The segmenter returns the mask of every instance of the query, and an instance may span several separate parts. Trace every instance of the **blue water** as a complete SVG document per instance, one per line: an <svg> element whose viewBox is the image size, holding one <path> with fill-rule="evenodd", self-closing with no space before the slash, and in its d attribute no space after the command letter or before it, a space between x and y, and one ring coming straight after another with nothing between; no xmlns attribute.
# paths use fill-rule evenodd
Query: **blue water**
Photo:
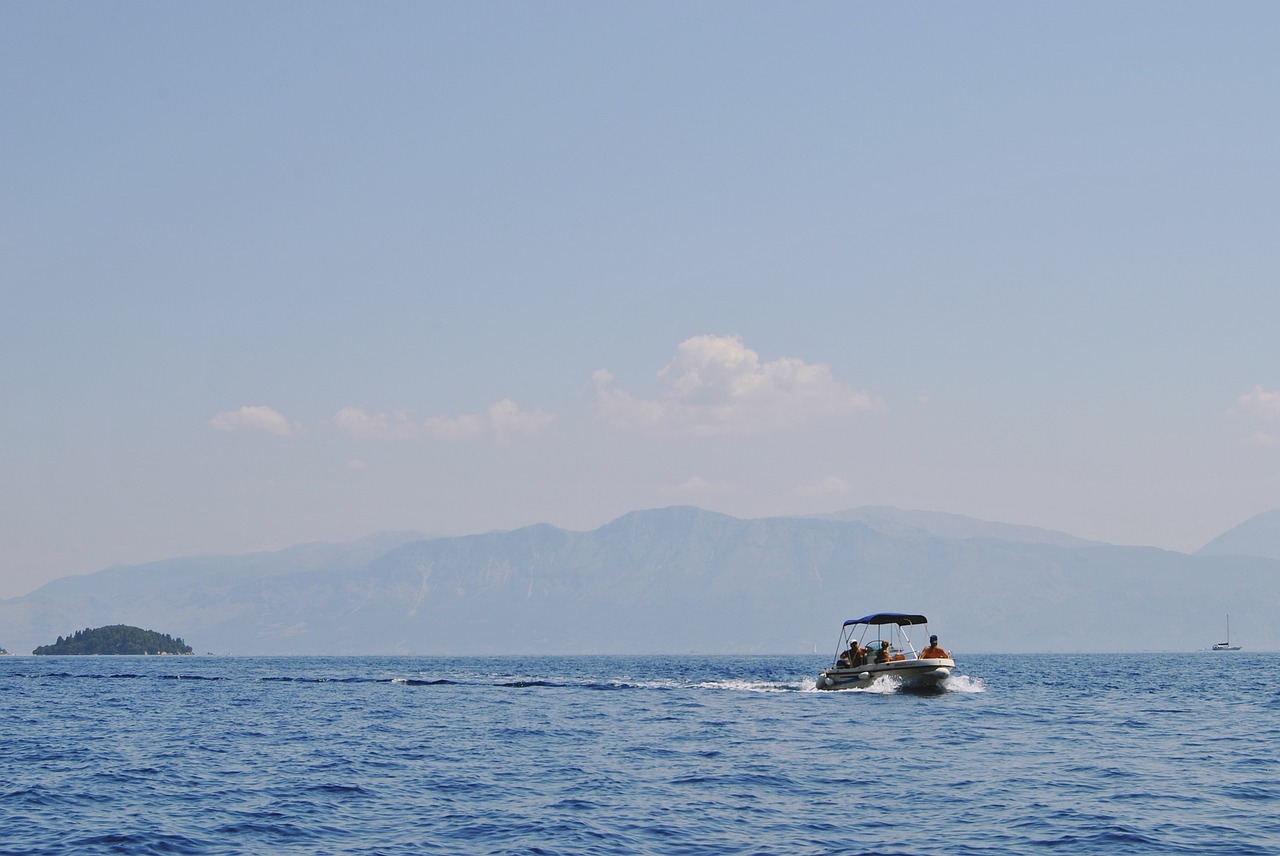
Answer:
<svg viewBox="0 0 1280 856"><path fill-rule="evenodd" d="M1280 853L1280 654L1177 654L960 656L961 676L943 693L913 696L882 687L871 691L812 691L822 657L322 658L0 657L0 853L720 854L891 853Z"/></svg>

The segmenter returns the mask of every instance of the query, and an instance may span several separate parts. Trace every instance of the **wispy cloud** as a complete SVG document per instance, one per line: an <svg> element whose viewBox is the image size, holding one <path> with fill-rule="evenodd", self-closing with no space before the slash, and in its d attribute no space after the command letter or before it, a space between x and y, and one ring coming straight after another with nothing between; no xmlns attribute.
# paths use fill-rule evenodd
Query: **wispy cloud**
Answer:
<svg viewBox="0 0 1280 856"><path fill-rule="evenodd" d="M1257 430L1248 438L1248 442L1259 445L1271 446L1280 445L1280 436L1261 430Z"/></svg>
<svg viewBox="0 0 1280 856"><path fill-rule="evenodd" d="M490 405L487 411L488 424L495 437L500 440L505 440L514 435L535 436L550 427L555 422L555 415L539 409L525 410L508 398Z"/></svg>
<svg viewBox="0 0 1280 856"><path fill-rule="evenodd" d="M849 482L834 475L830 475L816 483L798 486L794 492L799 496L811 497L818 496L841 496L851 493L852 487Z"/></svg>
<svg viewBox="0 0 1280 856"><path fill-rule="evenodd" d="M427 418L423 424L425 432L436 439L449 440L463 440L478 437L485 432L485 422L478 414L463 414L455 417L437 416Z"/></svg>
<svg viewBox="0 0 1280 856"><path fill-rule="evenodd" d="M292 437L301 433L301 424L292 423L278 411L265 405L243 406L236 410L219 412L208 422L213 428L224 431L246 430L266 433L284 437Z"/></svg>
<svg viewBox="0 0 1280 856"><path fill-rule="evenodd" d="M509 398L490 405L482 414L463 414L456 416L432 416L418 423L401 410L394 413L370 413L359 407L343 407L333 418L333 424L340 431L358 439L401 440L426 436L441 440L464 440L488 437L497 442L506 442L515 436L535 436L555 423L555 415L539 409L524 409Z"/></svg>
<svg viewBox="0 0 1280 856"><path fill-rule="evenodd" d="M664 487L660 489L660 494L688 499L701 498L727 493L729 489L725 484L714 484L697 475L693 475L679 484Z"/></svg>
<svg viewBox="0 0 1280 856"><path fill-rule="evenodd" d="M412 422L405 412L398 411L390 415L384 413L370 414L360 407L347 406L338 411L333 418L333 425L345 434L361 439L372 439L383 440L412 438L420 433L419 427Z"/></svg>
<svg viewBox="0 0 1280 856"><path fill-rule="evenodd" d="M1255 385L1254 389L1237 400L1237 407L1229 411L1230 416L1249 415L1265 422L1280 422L1280 390L1272 391L1264 389L1261 385ZM1245 441L1256 445L1271 446L1280 445L1280 435L1258 428Z"/></svg>
<svg viewBox="0 0 1280 856"><path fill-rule="evenodd" d="M1254 415L1267 421L1280 421L1280 390L1274 391L1265 390L1261 385L1256 385L1252 391L1238 399L1238 403L1240 410Z"/></svg>
<svg viewBox="0 0 1280 856"><path fill-rule="evenodd" d="M598 415L614 427L664 434L711 436L765 433L791 427L816 418L887 409L883 400L839 382L826 363L808 363L799 358L783 357L765 363L736 336L702 335L680 342L674 359L657 373L658 392L648 399L612 387L613 374L603 369L591 376L596 389Z"/></svg>

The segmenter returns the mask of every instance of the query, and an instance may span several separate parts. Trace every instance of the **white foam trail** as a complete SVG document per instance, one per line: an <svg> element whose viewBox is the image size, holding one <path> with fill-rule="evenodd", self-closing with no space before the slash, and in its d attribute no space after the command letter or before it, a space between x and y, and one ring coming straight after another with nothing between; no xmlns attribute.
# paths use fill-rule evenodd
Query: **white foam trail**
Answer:
<svg viewBox="0 0 1280 856"><path fill-rule="evenodd" d="M893 676L879 676L871 684L865 687L851 686L838 688L819 690L811 682L810 686L815 692L834 693L879 694L885 695L899 692L901 688L901 680Z"/></svg>
<svg viewBox="0 0 1280 856"><path fill-rule="evenodd" d="M902 684L901 679L890 675L886 675L875 678L870 685L860 690L861 692L875 694L893 694L900 691Z"/></svg>
<svg viewBox="0 0 1280 856"><path fill-rule="evenodd" d="M980 693L986 691L985 683L979 678L962 675L953 674L943 682L943 686L948 692L965 693Z"/></svg>
<svg viewBox="0 0 1280 856"><path fill-rule="evenodd" d="M805 681L787 682L737 680L728 680L704 682L693 685L700 689L716 689L765 693L792 692L805 690L812 687L814 682L811 678Z"/></svg>

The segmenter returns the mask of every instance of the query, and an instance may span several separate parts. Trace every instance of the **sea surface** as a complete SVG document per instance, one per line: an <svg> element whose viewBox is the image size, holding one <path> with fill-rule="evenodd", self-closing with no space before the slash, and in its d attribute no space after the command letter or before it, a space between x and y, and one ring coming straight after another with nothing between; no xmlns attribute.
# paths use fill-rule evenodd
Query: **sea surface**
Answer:
<svg viewBox="0 0 1280 856"><path fill-rule="evenodd" d="M319 854L741 854L1280 853L1280 653L1206 652L1170 654L956 656L961 671L940 694L907 694L890 686L835 692L815 691L812 679L829 658L814 656L698 656L443 658L0 657L0 852L19 854Z"/></svg>

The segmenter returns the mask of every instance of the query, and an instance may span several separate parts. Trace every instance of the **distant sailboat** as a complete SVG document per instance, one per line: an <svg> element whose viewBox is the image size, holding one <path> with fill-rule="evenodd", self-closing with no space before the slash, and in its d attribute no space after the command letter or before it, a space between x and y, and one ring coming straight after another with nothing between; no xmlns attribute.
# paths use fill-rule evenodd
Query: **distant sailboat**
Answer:
<svg viewBox="0 0 1280 856"><path fill-rule="evenodd" d="M1228 614L1226 626L1226 641L1214 644L1211 649L1215 651L1232 651L1241 650L1242 646L1237 645L1233 647L1230 643L1230 631L1229 616Z"/></svg>

